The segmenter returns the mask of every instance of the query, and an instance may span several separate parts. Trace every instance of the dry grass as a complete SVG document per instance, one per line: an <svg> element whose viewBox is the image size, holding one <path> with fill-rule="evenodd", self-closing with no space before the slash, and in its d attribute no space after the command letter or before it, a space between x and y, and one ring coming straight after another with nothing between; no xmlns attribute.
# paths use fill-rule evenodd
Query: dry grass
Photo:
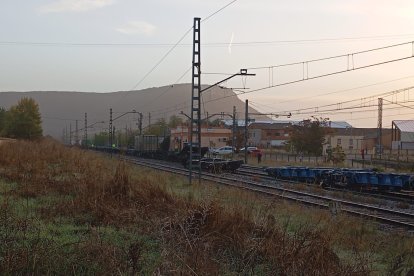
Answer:
<svg viewBox="0 0 414 276"><path fill-rule="evenodd" d="M21 142L0 149L0 177L18 185L0 192L1 213L0 218L0 270L6 274L189 274L203 275L220 274L301 275L366 275L375 271L373 253L378 247L372 248L371 238L373 230L363 224L340 216L333 221L328 213L320 211L312 212L234 189L225 189L219 186L206 184L187 186L183 179L143 170L138 171L121 161L104 159L94 154L66 148L49 139L35 143ZM412 261L406 245L400 245L401 252L390 253L387 271L405 271ZM346 259L341 257L341 253L347 253ZM304 216L291 216L295 212Z"/></svg>

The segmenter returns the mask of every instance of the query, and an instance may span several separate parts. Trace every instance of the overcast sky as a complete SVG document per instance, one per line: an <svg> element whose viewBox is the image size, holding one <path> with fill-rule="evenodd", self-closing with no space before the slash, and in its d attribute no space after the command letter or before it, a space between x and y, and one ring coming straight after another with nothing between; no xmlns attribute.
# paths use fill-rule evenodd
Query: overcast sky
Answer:
<svg viewBox="0 0 414 276"><path fill-rule="evenodd" d="M37 90L109 92L162 86L180 82L191 83L190 73L184 74L191 67L192 49L192 32L188 33L176 48L149 74L145 77L173 46L192 26L194 17L205 18L233 1L227 0L154 0L148 1L120 0L1 0L0 8L0 91L30 91ZM383 0L312 0L277 1L273 0L237 0L201 24L202 44L201 57L203 73L233 73L242 68L266 67L352 53L414 40L414 1L406 0L387 1ZM253 106L263 112L293 112L293 119L301 120L312 115L347 121L354 126L376 127L377 112L374 107L368 112L344 109L347 105L337 105L338 110L320 114L323 105L372 96L369 100L359 101L375 105L379 94L412 86L414 82L413 58L401 61L288 85L240 95L241 100L249 99ZM237 78L222 85L236 88L247 87L247 91L318 75L410 56L414 53L412 44L380 51L329 60L274 69L248 70L258 76L245 79ZM414 111L407 107L387 104L398 97L385 96L384 126L389 127L392 119L412 119ZM201 77L204 84L213 84L227 75L206 74ZM399 93L398 99L406 106L410 106L409 100L412 93ZM314 107L313 112L293 111L308 107Z"/></svg>

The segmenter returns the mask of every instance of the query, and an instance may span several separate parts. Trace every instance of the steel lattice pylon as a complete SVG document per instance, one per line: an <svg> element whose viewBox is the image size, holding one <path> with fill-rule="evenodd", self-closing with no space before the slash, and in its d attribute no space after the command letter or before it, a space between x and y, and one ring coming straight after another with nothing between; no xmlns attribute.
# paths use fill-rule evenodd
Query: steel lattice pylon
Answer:
<svg viewBox="0 0 414 276"><path fill-rule="evenodd" d="M201 129L200 125L201 119L201 69L200 52L201 48L200 37L200 26L201 18L194 18L193 33L193 48L192 71L192 95L190 131L189 152L189 180L191 184L193 169L196 168L199 176L199 182L201 179L201 169L199 164L193 167L193 160L201 160ZM193 148L197 148L197 152L193 152Z"/></svg>
<svg viewBox="0 0 414 276"><path fill-rule="evenodd" d="M378 98L378 122L377 129L378 149L378 153L381 159L382 151L382 126L383 108L383 100L382 98Z"/></svg>

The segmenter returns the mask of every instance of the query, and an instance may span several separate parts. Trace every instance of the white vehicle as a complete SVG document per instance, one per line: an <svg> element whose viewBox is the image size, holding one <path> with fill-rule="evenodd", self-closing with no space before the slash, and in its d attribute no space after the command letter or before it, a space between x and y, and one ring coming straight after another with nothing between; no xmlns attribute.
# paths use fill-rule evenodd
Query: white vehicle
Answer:
<svg viewBox="0 0 414 276"><path fill-rule="evenodd" d="M213 150L213 154L221 155L230 154L234 151L233 150L231 146L226 146L216 149Z"/></svg>
<svg viewBox="0 0 414 276"><path fill-rule="evenodd" d="M250 146L252 147L247 147L247 153L251 153L252 151L256 151L259 149L256 147ZM240 149L240 152L244 152L245 150L244 146L243 148Z"/></svg>

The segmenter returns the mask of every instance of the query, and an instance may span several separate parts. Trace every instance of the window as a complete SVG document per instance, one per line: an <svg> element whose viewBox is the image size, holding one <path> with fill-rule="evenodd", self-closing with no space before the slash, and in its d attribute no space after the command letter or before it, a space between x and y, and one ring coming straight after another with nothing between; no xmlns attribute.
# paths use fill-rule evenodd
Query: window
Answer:
<svg viewBox="0 0 414 276"><path fill-rule="evenodd" d="M281 136L282 135L278 132L277 132L273 135L277 137Z"/></svg>
<svg viewBox="0 0 414 276"><path fill-rule="evenodd" d="M337 141L337 145L341 145L341 141L342 142L340 138L338 138Z"/></svg>
<svg viewBox="0 0 414 276"><path fill-rule="evenodd" d="M353 144L353 139L351 139L353 138L349 139L349 145L352 146Z"/></svg>

